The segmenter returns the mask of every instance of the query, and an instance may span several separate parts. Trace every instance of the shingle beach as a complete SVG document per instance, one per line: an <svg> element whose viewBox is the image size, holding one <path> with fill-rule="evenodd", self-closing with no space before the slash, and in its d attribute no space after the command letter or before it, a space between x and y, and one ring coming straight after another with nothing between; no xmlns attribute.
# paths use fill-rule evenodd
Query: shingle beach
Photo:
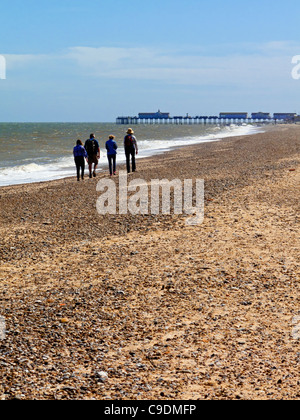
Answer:
<svg viewBox="0 0 300 420"><path fill-rule="evenodd" d="M181 400L224 399L300 399L300 301L299 234L300 127L296 125L271 126L263 133L175 149L164 154L137 161L137 172L130 175L130 179L205 179L205 215L203 223L195 226L185 225L186 215L99 215L96 210L97 182L109 173L99 173L96 179L77 182L74 169L74 177L56 181L0 188L0 264L0 319L3 329L0 339L0 400L17 399Z"/></svg>

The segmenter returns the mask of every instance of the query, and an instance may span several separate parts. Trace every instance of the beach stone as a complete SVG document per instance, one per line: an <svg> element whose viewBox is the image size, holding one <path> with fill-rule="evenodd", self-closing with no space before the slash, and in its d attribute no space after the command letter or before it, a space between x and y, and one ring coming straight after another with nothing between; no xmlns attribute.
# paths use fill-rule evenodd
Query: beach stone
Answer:
<svg viewBox="0 0 300 420"><path fill-rule="evenodd" d="M103 371L98 371L97 373L96 371L96 376L99 381L103 383L105 383L108 379L108 373Z"/></svg>

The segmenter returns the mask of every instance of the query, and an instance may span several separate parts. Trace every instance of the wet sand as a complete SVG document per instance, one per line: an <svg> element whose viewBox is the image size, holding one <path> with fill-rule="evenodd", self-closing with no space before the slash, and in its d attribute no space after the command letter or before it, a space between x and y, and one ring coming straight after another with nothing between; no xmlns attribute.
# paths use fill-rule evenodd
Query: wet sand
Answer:
<svg viewBox="0 0 300 420"><path fill-rule="evenodd" d="M0 339L0 399L97 399L101 400L274 399L300 399L299 357L300 327L299 240L299 194L300 126L280 126L270 128L263 134L233 138L174 150L162 155L138 161L137 173L130 175L130 179L205 179L205 219L199 226L186 226L186 215L99 215L96 210L97 181L106 174L78 183L75 178L36 184L0 188L0 258L1 262L0 319L7 329Z"/></svg>

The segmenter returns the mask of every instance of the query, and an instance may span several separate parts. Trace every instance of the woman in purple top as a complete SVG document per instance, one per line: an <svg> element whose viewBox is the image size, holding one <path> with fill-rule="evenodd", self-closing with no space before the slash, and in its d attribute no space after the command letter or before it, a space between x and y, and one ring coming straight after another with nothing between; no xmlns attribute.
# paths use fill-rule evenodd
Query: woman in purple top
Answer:
<svg viewBox="0 0 300 420"><path fill-rule="evenodd" d="M80 169L81 171L81 177L82 181L84 178L85 162L85 158L87 158L87 153L85 149L81 140L77 140L76 146L74 147L73 152L76 167L77 173L77 180L80 181Z"/></svg>

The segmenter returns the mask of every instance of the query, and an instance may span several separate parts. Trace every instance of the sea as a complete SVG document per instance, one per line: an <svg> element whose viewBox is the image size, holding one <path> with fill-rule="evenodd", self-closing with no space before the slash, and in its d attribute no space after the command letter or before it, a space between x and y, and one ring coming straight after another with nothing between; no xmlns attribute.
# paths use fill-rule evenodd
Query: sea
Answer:
<svg viewBox="0 0 300 420"><path fill-rule="evenodd" d="M0 123L0 187L13 185L47 181L75 176L75 168L73 154L73 149L78 138L84 142L93 132L99 142L101 151L101 157L98 168L99 172L107 171L107 163L105 143L108 139L109 135L113 134L118 145L117 163L121 164L125 162L125 158L123 146L123 140L128 127L112 123ZM238 125L190 124L144 124L133 126L139 149L138 159L163 153L179 146L186 146L206 142L219 141L228 137L253 134L263 131L263 127L247 124Z"/></svg>

